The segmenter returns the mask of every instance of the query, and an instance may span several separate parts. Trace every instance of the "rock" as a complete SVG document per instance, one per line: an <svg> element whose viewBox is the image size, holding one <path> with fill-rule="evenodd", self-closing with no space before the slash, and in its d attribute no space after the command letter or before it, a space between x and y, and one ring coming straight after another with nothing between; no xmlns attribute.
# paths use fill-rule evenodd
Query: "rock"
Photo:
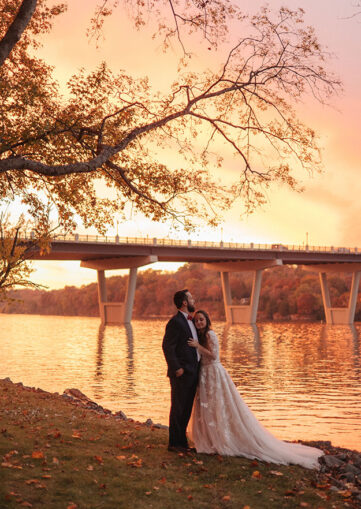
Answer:
<svg viewBox="0 0 361 509"><path fill-rule="evenodd" d="M8 377L5 378L0 381L6 382L8 382L12 383L11 379Z"/></svg>
<svg viewBox="0 0 361 509"><path fill-rule="evenodd" d="M161 423L159 423L153 424L153 427L159 429L168 429L168 426L160 424Z"/></svg>
<svg viewBox="0 0 361 509"><path fill-rule="evenodd" d="M67 394L78 399L83 400L90 401L90 399L78 389L74 388L72 389L65 389L64 394Z"/></svg>
<svg viewBox="0 0 361 509"><path fill-rule="evenodd" d="M144 424L147 426L152 426L153 422L149 417L145 422Z"/></svg>
<svg viewBox="0 0 361 509"><path fill-rule="evenodd" d="M114 416L116 419L127 420L127 418L125 414L121 410L117 412L114 415Z"/></svg>
<svg viewBox="0 0 361 509"><path fill-rule="evenodd" d="M349 483L354 483L355 481L355 477L354 473L350 472L347 472L341 475L342 479L344 479Z"/></svg>
<svg viewBox="0 0 361 509"><path fill-rule="evenodd" d="M348 472L353 474L359 476L361 475L361 470L352 464L351 463L347 463L344 469L345 472Z"/></svg>
<svg viewBox="0 0 361 509"><path fill-rule="evenodd" d="M329 468L339 468L344 465L344 462L336 457L337 456L329 455L325 455L320 458L321 463L323 463Z"/></svg>

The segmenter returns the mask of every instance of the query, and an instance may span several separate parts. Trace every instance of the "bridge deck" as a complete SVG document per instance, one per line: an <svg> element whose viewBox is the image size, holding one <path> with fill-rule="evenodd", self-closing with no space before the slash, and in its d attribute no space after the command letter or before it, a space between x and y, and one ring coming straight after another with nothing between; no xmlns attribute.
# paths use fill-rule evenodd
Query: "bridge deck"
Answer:
<svg viewBox="0 0 361 509"><path fill-rule="evenodd" d="M174 240L170 239L102 237L102 236L75 235L58 236L52 240L50 253L41 256L38 251L34 251L32 259L37 260L76 260L83 261L108 258L145 256L156 255L161 262L200 262L264 260L281 260L285 264L304 265L322 263L361 263L361 249L340 247L304 246L273 244L247 244L223 242L213 242ZM24 235L22 239L29 239L32 237Z"/></svg>

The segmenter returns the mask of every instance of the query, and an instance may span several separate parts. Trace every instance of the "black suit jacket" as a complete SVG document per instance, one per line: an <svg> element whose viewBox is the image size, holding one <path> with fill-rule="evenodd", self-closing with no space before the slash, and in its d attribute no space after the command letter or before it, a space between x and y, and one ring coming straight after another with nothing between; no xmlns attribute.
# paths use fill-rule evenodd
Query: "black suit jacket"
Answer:
<svg viewBox="0 0 361 509"><path fill-rule="evenodd" d="M175 372L182 367L186 373L197 374L198 366L198 362L196 348L189 346L187 342L193 336L187 320L183 314L180 311L170 319L166 326L165 334L163 340L162 347L168 367L167 376L172 377L176 376Z"/></svg>

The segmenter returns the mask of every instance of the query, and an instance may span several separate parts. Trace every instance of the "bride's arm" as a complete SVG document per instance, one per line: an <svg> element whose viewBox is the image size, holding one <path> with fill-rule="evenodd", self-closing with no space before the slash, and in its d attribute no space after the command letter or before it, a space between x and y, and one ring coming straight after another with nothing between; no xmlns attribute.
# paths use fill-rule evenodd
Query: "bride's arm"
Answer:
<svg viewBox="0 0 361 509"><path fill-rule="evenodd" d="M197 348L200 354L204 354L212 358L212 359L216 359L216 356L210 350L199 344L200 343L192 338L191 337L188 341L188 345L193 347ZM208 336L207 339L209 339Z"/></svg>

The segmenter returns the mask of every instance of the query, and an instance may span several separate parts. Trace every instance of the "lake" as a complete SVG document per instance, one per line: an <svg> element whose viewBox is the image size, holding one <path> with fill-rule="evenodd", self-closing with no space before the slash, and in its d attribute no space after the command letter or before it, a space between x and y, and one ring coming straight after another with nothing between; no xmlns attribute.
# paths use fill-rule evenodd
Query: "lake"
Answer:
<svg viewBox="0 0 361 509"><path fill-rule="evenodd" d="M228 326L220 321L212 324L219 337L221 359L245 401L263 424L278 437L284 439L330 440L334 445L361 450L361 323L354 326L333 326L311 323L263 323L256 326L242 325ZM99 318L19 315L0 314L0 378L10 377L12 381L54 392L62 393L66 388L77 388L99 404L114 411L121 410L129 417L142 421L150 418L155 422L168 424L170 392L161 345L165 322L160 320L134 320L131 326L100 326Z"/></svg>

